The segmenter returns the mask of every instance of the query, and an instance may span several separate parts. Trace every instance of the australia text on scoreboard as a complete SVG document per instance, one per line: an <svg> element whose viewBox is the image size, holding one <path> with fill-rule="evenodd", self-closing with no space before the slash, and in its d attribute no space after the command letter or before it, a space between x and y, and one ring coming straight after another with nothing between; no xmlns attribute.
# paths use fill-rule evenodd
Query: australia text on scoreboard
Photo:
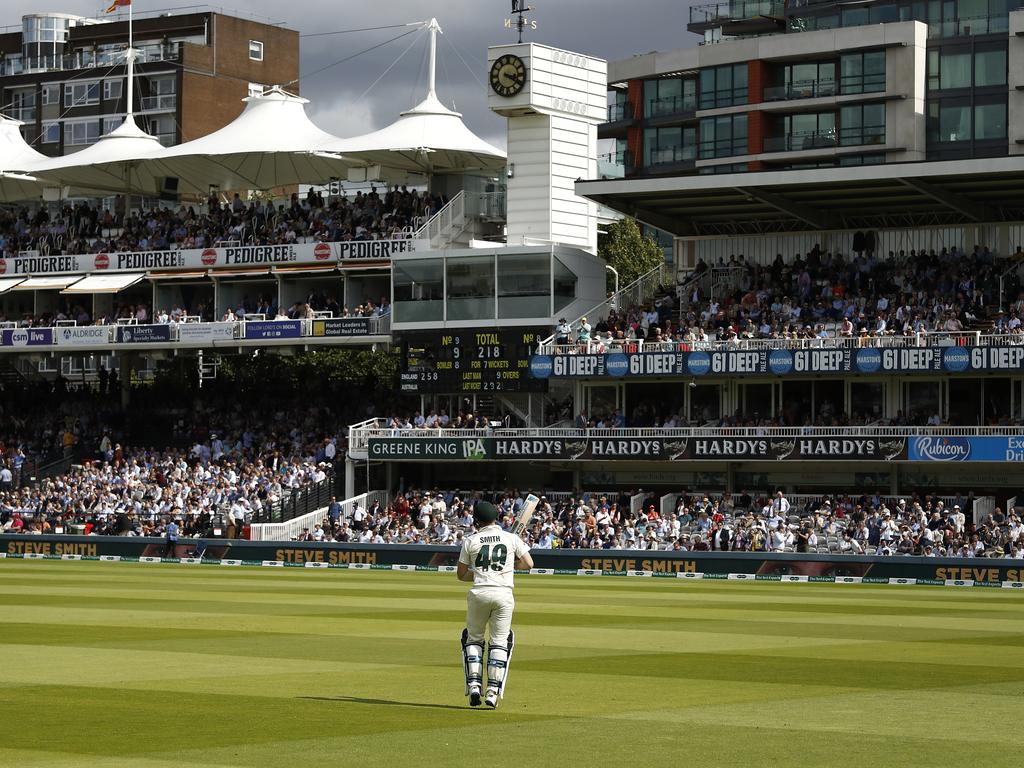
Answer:
<svg viewBox="0 0 1024 768"><path fill-rule="evenodd" d="M12 257L0 258L0 276L9 277L34 275L95 273L147 270L208 269L223 267L292 265L334 263L356 260L386 260L397 254L415 252L420 241L405 238L392 239L273 245L247 245L210 247L203 249L175 249L115 252L78 255L45 255L34 252L24 252Z"/></svg>
<svg viewBox="0 0 1024 768"><path fill-rule="evenodd" d="M537 378L575 378L733 375L876 374L995 372L1024 372L1024 345L971 347L948 346L835 349L802 349L693 351L550 355L534 355L530 362L530 373Z"/></svg>

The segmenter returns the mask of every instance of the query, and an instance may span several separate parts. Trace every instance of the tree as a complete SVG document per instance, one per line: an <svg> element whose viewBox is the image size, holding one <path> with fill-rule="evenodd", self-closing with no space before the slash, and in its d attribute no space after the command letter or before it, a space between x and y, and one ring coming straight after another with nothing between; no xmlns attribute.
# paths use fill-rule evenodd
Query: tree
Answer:
<svg viewBox="0 0 1024 768"><path fill-rule="evenodd" d="M620 289L628 285L663 262L665 258L663 248L651 237L642 235L636 221L630 218L623 218L609 225L605 233L599 235L598 254L607 264L618 271ZM614 277L609 271L608 276L609 291L613 290Z"/></svg>

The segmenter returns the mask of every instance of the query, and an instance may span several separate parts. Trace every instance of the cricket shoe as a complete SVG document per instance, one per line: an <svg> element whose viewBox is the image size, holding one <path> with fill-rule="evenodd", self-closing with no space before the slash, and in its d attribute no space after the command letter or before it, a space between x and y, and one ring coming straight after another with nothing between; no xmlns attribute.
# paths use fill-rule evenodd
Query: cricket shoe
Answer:
<svg viewBox="0 0 1024 768"><path fill-rule="evenodd" d="M494 689L488 689L486 693L485 700L486 705L490 708L493 709L497 708L499 701L498 692Z"/></svg>
<svg viewBox="0 0 1024 768"><path fill-rule="evenodd" d="M469 705L472 707L476 707L480 706L482 702L480 689L478 687L474 687L470 689L469 698Z"/></svg>

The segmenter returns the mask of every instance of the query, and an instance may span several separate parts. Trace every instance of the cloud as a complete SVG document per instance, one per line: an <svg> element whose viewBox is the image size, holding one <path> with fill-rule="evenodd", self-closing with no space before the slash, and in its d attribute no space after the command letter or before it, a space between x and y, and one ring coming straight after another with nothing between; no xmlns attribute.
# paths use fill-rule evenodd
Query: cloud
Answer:
<svg viewBox="0 0 1024 768"><path fill-rule="evenodd" d="M400 28L361 33L301 38L301 93L311 100L309 112L323 129L345 136L368 132L387 125L422 98L426 86L425 33L413 34L335 66L328 66L404 32ZM539 26L527 39L609 59L625 58L637 53L696 44L698 38L684 31L689 6L668 0L641 0L610 13L608 6L588 0L537 0L534 16ZM449 0L436 8L444 32L439 41L438 94L444 104L457 106L471 130L495 145L504 147L504 122L486 108L486 46L515 42L515 33L502 27L510 6L507 0ZM375 4L338 3L333 0L309 0L292 6L268 0L249 0L246 12L280 21L303 34L422 21L426 12L421 0L396 0ZM105 4L89 0L64 0L56 4L60 12L102 17ZM24 13L39 13L38 0L6 0L4 24L17 24ZM136 13L157 13L162 4L136 2ZM415 40L414 44L396 65L394 60Z"/></svg>

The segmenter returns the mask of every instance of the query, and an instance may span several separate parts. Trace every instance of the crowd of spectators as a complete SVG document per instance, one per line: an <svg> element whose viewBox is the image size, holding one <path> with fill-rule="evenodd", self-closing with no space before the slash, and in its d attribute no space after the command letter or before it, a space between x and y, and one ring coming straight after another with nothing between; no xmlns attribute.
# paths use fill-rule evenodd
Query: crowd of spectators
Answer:
<svg viewBox="0 0 1024 768"><path fill-rule="evenodd" d="M693 349L711 348L715 343L738 346L756 340L786 340L814 346L831 343L872 344L871 339L886 338L920 344L923 334L939 332L954 335L977 328L1007 335L1024 344L1024 293L1013 265L1024 263L1024 253L1020 249L1008 258L997 258L987 247L975 246L971 252L953 248L891 252L886 256L863 250L846 256L816 248L787 262L780 253L770 265L757 264L738 254L709 266L701 259L688 280L674 291L663 287L660 297L647 303L612 312L592 325L585 317L572 324L562 319L554 330L555 343L568 346L567 351L610 352L630 343L686 345ZM710 283L718 283L718 290L711 296Z"/></svg>
<svg viewBox="0 0 1024 768"><path fill-rule="evenodd" d="M759 498L744 491L737 496L727 493L717 496L680 494L674 509L662 515L658 498L652 495L633 513L630 495L583 494L542 499L524 536L534 549L575 548L684 551L733 551L976 557L1024 557L1024 524L1015 509L1005 513L999 509L975 526L968 516L973 497L956 498L950 506L933 495L890 500L878 494L838 498L822 497L798 507L791 504L783 493ZM390 504L356 508L349 517L342 517L340 506L315 527L298 537L303 540L375 543L424 543L457 545L473 530L472 509L480 493L413 490L398 493ZM518 492L510 491L492 498L501 512L500 525L508 531L524 500Z"/></svg>
<svg viewBox="0 0 1024 768"><path fill-rule="evenodd" d="M84 254L108 252L203 248L225 244L268 245L322 241L331 242L385 239L407 237L445 202L440 197L418 190L397 186L380 193L377 189L326 199L312 188L303 198L293 193L287 205L267 200L244 201L236 194L230 202L222 202L213 194L202 211L193 206L157 207L124 215L86 203L66 206L53 215L46 208L18 208L0 212L0 257L8 258L23 250L37 250L46 254Z"/></svg>
<svg viewBox="0 0 1024 768"><path fill-rule="evenodd" d="M93 453L61 474L33 484L0 476L0 526L7 533L70 533L72 525L85 534L162 535L171 520L181 520L186 535L206 531L215 523L226 526L228 535L240 534L243 524L267 511L289 493L327 480L340 451L337 437L317 432L316 414L283 411L264 417L200 412L202 426L191 427L182 422L174 437L190 447L177 449L127 448L103 430ZM64 427L64 441L78 441L85 429L79 420Z"/></svg>

